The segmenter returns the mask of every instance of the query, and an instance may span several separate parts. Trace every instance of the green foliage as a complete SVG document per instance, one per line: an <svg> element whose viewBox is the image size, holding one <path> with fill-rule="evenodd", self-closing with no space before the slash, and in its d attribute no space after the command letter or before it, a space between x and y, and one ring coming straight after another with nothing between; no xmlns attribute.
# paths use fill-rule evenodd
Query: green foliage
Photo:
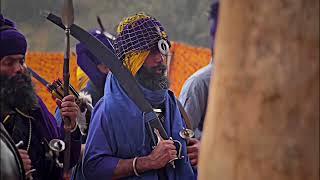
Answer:
<svg viewBox="0 0 320 180"><path fill-rule="evenodd" d="M103 0L74 0L75 22L86 29L91 29L97 27L96 15L100 16L104 25L108 32L115 34L115 28L122 18L139 12L143 11L157 18L164 26L168 33L171 40L189 43L193 45L209 47L209 24L207 14L212 0ZM64 45L64 32L40 16L40 12L47 10L59 15L62 8L63 0L1 0L1 10L4 15L17 22L18 27L26 34L29 44L29 50L36 51L63 51Z"/></svg>

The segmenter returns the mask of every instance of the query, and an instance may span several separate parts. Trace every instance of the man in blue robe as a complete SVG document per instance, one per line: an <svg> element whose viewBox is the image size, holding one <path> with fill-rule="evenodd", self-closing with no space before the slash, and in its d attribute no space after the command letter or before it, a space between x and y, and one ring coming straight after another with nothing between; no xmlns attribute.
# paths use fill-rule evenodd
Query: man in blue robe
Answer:
<svg viewBox="0 0 320 180"><path fill-rule="evenodd" d="M58 157L55 156L53 151L49 148L49 142L53 139L64 139L64 128L57 127L56 120L39 97L36 94L32 84L30 72L29 74L24 60L27 47L27 42L24 36L16 28L13 22L4 18L0 13L0 105L0 117L3 124L15 143L23 142L19 147L19 153L23 162L24 169L28 177L31 177L35 180L59 180L63 178L63 170L55 160L63 161L63 153ZM76 104L74 96L70 95L57 102L61 110L62 115L70 118L72 126L71 129L71 157L70 168L75 165L79 158L81 142L80 141L80 132L76 125L76 118L78 114L79 108Z"/></svg>
<svg viewBox="0 0 320 180"><path fill-rule="evenodd" d="M84 158L82 175L87 179L115 179L119 178L130 179L165 179L174 180L179 179L183 180L196 179L196 166L198 161L199 141L192 138L187 141L179 136L179 132L187 126L184 121L177 105L177 101L174 95L168 88L168 80L165 74L166 70L166 52L169 48L169 41L167 35L159 21L154 18L143 13L140 13L124 19L119 25L117 29L117 36L114 43L115 52L117 56L136 79L145 97L156 111L159 118L168 135L174 139L180 141L182 145L181 153L184 158L174 161L176 167L169 165L171 161L177 157L177 149L172 140L161 140L153 150L150 136L147 131L142 112L128 96L112 73L108 73L105 84L105 91L104 95L96 105L92 116Z"/></svg>

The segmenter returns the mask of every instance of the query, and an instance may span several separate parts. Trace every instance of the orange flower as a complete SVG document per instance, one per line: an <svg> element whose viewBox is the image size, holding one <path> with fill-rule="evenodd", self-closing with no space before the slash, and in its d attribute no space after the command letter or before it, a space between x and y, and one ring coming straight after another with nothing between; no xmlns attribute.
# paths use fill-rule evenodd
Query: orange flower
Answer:
<svg viewBox="0 0 320 180"><path fill-rule="evenodd" d="M211 54L209 49L207 48L194 47L183 43L173 42L171 49L171 54L169 72L169 78L171 83L170 88L175 94L177 96L179 96L182 87L185 81L189 76L202 67L209 63ZM63 53L61 52L52 53L42 52L29 52L26 56L26 62L28 66L49 82L51 83L58 78L63 79ZM33 79L37 93L41 97L51 113L55 113L56 104L51 95L47 90L46 87L39 83L37 80ZM73 53L70 60L70 83L78 90L79 90L77 77L76 76L77 67L76 58L75 54Z"/></svg>
<svg viewBox="0 0 320 180"><path fill-rule="evenodd" d="M194 47L186 44L175 42L173 44L172 42L171 53L171 57L169 71L169 78L171 83L170 88L175 94L178 97L180 93L182 87L187 78L199 69L205 66L210 62L211 55L210 48L206 48Z"/></svg>
<svg viewBox="0 0 320 180"><path fill-rule="evenodd" d="M26 56L26 62L27 66L34 70L34 71L49 82L51 83L58 78L63 79L63 64L64 54L59 52L59 53L34 52L33 52L29 52ZM47 106L50 112L54 113L55 112L56 104L51 95L47 90L45 86L38 82L37 80L33 79L37 93L42 99ZM77 90L76 70L77 66L75 54L71 54L70 65L70 82Z"/></svg>

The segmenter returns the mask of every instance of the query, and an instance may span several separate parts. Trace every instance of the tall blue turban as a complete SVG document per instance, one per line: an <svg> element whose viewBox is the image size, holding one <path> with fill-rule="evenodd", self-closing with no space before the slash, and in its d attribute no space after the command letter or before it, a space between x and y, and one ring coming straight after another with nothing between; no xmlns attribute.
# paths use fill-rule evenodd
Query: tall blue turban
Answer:
<svg viewBox="0 0 320 180"><path fill-rule="evenodd" d="M81 69L82 69L97 88L103 88L105 82L106 74L100 72L98 68L97 67L100 63L97 57L94 56L87 48L84 44L80 43L79 42L76 46L77 59L77 63ZM93 30L89 32L98 39L111 50L114 51L111 43L109 39L102 33L98 30Z"/></svg>
<svg viewBox="0 0 320 180"><path fill-rule="evenodd" d="M0 14L0 59L1 59L6 56L10 55L14 55L18 54L25 55L27 48L27 42L25 36L18 31L15 26L14 22L8 19L4 18L2 14Z"/></svg>

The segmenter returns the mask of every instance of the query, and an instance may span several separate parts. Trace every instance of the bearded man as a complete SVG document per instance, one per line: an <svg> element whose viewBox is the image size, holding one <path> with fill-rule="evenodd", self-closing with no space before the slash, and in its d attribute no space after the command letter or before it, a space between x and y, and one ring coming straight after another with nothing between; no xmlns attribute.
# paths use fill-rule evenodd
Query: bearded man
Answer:
<svg viewBox="0 0 320 180"><path fill-rule="evenodd" d="M16 28L13 22L4 18L0 13L0 105L0 113L1 121L16 144L20 144L19 153L22 159L25 171L28 176L32 175L33 180L57 180L63 178L61 164L57 163L62 160L64 156L55 156L55 152L50 149L49 144L52 139L64 139L64 128L57 128L56 120L48 110L42 100L36 94L32 82L30 74L25 63L25 56L27 48L27 42L24 36ZM72 126L71 129L71 166L75 164L78 160L80 149L80 133L75 122L80 108L76 105L74 96L70 95L65 97L62 101L57 100L57 103L61 110L62 115L70 118Z"/></svg>
<svg viewBox="0 0 320 180"><path fill-rule="evenodd" d="M146 129L146 124L144 121L143 113L129 97L123 89L114 75L110 72L106 78L104 95L96 105L92 116L83 163L83 176L87 179L115 179L119 178L130 179L167 179L171 180L180 179L196 179L196 171L193 166L197 165L199 142L195 139L186 140L179 136L179 132L186 127L185 123L178 107L176 98L172 92L168 90L169 84L166 75L166 57L170 44L167 35L159 21L152 17L143 13L140 13L124 19L119 25L117 31L117 36L114 43L115 52L118 58L136 79L146 99L152 106L155 110L162 124L168 135L181 143L181 153L184 158L177 160L177 149L172 140L160 140L153 150L151 138ZM175 168L169 164L174 160Z"/></svg>

